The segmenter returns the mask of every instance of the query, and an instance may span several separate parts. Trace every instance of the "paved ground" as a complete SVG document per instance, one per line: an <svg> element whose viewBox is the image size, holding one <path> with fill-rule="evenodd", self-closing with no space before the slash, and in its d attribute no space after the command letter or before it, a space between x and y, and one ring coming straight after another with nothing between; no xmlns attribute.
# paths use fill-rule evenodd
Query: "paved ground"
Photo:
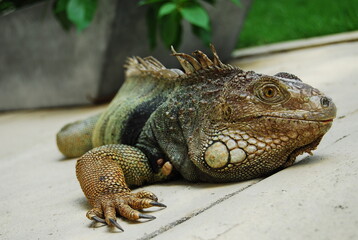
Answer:
<svg viewBox="0 0 358 240"><path fill-rule="evenodd" d="M350 42L306 49L273 55L242 60L238 64L243 68L271 74L282 71L292 72L301 77L306 82L322 90L333 98L338 108L338 116L332 128L313 155L301 157L303 160L291 167L264 179L257 179L234 184L189 184L183 181L153 185L145 188L156 193L168 207L163 210L151 212L158 219L144 223L135 223L119 220L125 232L121 233L107 227L95 226L84 216L89 207L81 191L74 172L75 160L65 160L56 149L55 138L56 131L67 122L87 117L101 111L104 107L75 108L71 109L27 111L0 114L0 173L0 239L148 239L152 237L156 239L358 239L358 93L358 42Z"/></svg>

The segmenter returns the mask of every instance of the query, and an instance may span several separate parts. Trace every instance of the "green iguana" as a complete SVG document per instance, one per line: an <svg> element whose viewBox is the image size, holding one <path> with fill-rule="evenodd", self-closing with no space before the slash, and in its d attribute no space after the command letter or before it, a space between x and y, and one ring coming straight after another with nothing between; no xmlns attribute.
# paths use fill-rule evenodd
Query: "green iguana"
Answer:
<svg viewBox="0 0 358 240"><path fill-rule="evenodd" d="M153 57L142 58L138 57L129 58L126 65L126 80L117 94L104 113L85 120L66 125L57 135L57 143L60 150L67 157L80 157L76 166L76 174L83 191L93 208L86 214L89 219L105 223L123 230L116 221L116 214L131 220L142 218L155 219L150 215L143 214L138 210L153 206L166 206L156 201L157 197L149 191L132 193L129 187L171 179L180 176L189 181L222 182L240 181L264 176L292 165L298 155L315 149L323 136L329 129L336 114L336 107L331 100L318 90L304 83L293 74L281 73L271 76L260 74L222 63L212 45L213 60L200 51L195 51L192 56L172 50L185 72L178 69L168 69Z"/></svg>

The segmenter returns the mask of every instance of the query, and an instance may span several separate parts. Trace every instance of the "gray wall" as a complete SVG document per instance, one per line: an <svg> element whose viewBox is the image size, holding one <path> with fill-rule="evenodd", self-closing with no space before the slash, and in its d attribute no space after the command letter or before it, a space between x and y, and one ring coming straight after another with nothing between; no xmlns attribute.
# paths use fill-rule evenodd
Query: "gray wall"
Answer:
<svg viewBox="0 0 358 240"><path fill-rule="evenodd" d="M168 50L162 47L151 52L148 46L144 7L137 8L137 1L125 1L108 0L100 2L98 11L94 21L89 28L80 33L73 29L68 32L62 29L52 12L53 1L46 1L18 11L0 18L0 110L81 105L107 100L114 95L123 80L123 65L127 56L138 55L143 56L152 55L156 57L169 67L177 66L175 58L171 57ZM246 11L249 5L250 0L241 0L243 8L237 8L228 0L219 0L216 8L208 6L213 24L214 37L213 42L217 48L220 56L227 59L233 48ZM205 50L200 41L192 37L189 26L185 26L184 32L185 38L182 45L181 51L190 52L196 49Z"/></svg>

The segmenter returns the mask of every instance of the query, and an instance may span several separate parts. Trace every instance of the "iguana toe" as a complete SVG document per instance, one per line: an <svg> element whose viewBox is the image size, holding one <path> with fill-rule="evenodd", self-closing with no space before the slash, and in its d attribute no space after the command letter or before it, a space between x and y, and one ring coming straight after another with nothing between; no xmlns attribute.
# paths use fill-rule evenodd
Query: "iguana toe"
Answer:
<svg viewBox="0 0 358 240"><path fill-rule="evenodd" d="M144 199L150 199L156 202L158 201L158 200L157 196L153 193L149 191L143 190L142 191L135 193L132 194L137 198Z"/></svg>
<svg viewBox="0 0 358 240"><path fill-rule="evenodd" d="M148 191L142 191L135 193L120 193L109 195L103 195L97 199L97 203L94 208L87 212L87 218L102 223L115 227L122 231L124 229L117 223L116 219L117 215L121 216L129 220L134 221L141 219L145 219L154 220L156 217L146 214L141 213L140 210L154 206L161 207L167 207L164 204L157 202L157 197L152 193Z"/></svg>

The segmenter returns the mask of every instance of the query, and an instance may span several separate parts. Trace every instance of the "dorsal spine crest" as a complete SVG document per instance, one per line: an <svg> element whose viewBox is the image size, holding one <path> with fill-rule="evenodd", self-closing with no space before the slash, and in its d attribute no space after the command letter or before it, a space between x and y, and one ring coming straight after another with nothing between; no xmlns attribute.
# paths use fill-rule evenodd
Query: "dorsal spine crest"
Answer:
<svg viewBox="0 0 358 240"><path fill-rule="evenodd" d="M222 63L216 51L215 47L211 43L210 47L213 55L213 59L210 59L207 55L202 52L198 50L194 52L190 55L185 53L177 53L172 46L172 55L176 57L182 67L184 72L178 69L167 69L163 64L153 57L149 57L143 58L135 56L127 59L125 66L127 69L126 73L127 77L134 77L138 76L141 77L150 76L156 79L179 79L183 81L195 82L196 79L201 79L197 76L208 74L220 74L225 75L226 73L239 70L239 71L243 71L240 68L231 66L231 65Z"/></svg>
<svg viewBox="0 0 358 240"><path fill-rule="evenodd" d="M230 72L238 70L242 72L241 68L230 66L232 65L222 63L216 51L215 47L211 43L210 47L212 52L213 57L212 61L206 54L198 50L192 53L192 55L181 53L176 52L174 48L171 48L173 57L175 56L183 68L186 74L181 75L180 78L182 81L188 80L191 82L196 79L200 79L200 75L201 76L216 74L225 75Z"/></svg>

